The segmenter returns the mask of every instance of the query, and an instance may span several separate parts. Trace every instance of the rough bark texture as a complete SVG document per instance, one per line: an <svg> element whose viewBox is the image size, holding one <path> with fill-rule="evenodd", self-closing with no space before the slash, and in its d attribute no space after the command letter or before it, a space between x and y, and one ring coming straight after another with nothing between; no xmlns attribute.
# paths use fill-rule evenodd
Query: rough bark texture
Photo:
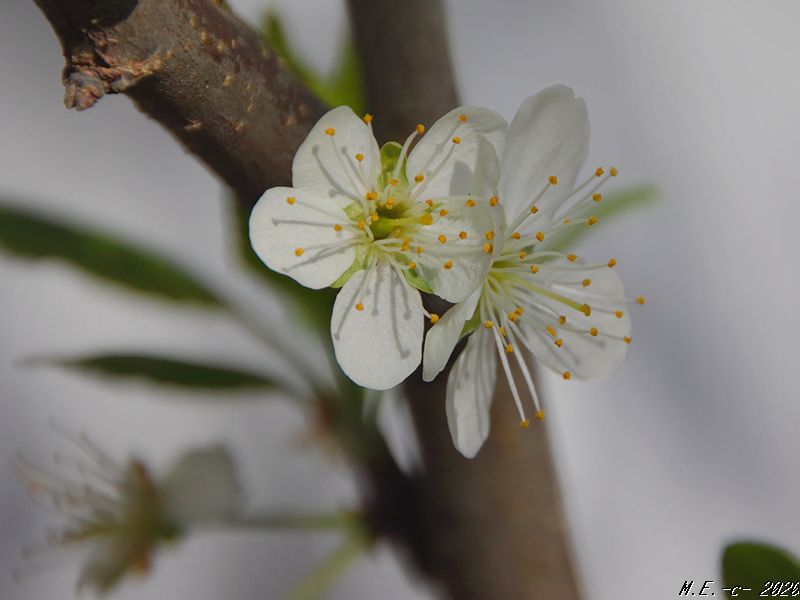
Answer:
<svg viewBox="0 0 800 600"><path fill-rule="evenodd" d="M291 181L291 157L325 107L288 72L279 57L263 43L260 35L212 0L35 0L50 22L62 43L66 60L64 72L65 104L80 111L90 107L105 94L125 92L143 111L160 122L211 169L236 190L245 201L253 203L266 188Z"/></svg>
<svg viewBox="0 0 800 600"><path fill-rule="evenodd" d="M290 184L292 156L324 108L291 74L255 32L211 0L36 0L62 42L67 63L64 72L66 106L80 110L90 107L105 94L125 92L147 114L158 121L250 204L269 186ZM369 480L364 497L378 533L393 538L408 549L413 563L439 584L439 588L457 600L512 598L574 599L578 597L559 508L557 487L543 427L520 432L508 390L498 384L491 439L473 462L462 458L453 450L444 416L444 374L432 385L414 379L407 385L427 467L424 477L405 478L382 449L360 459ZM365 66L377 133L385 139L403 139L417 122L430 123L457 103L441 0L349 0L358 45Z"/></svg>

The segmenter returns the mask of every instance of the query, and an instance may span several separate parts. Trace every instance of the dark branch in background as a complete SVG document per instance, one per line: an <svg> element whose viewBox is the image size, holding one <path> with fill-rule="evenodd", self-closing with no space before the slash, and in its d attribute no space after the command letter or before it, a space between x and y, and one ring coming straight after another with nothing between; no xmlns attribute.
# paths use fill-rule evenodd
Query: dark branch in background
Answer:
<svg viewBox="0 0 800 600"><path fill-rule="evenodd" d="M452 598L459 600L509 598L573 599L578 597L554 471L545 429L535 422L530 431L518 429L519 418L508 388L498 384L492 415L492 433L475 460L466 460L453 449L444 412L447 369L433 384L424 384L417 374L405 384L422 447L426 471L417 488L418 497L413 506L424 509L417 517L423 537L414 555L420 567L434 579L442 582ZM442 0L347 0L356 40L362 58L376 131L390 139L403 140L419 121L429 125L438 117L458 105Z"/></svg>
<svg viewBox="0 0 800 600"><path fill-rule="evenodd" d="M269 186L291 184L291 157L324 108L287 70L258 34L210 0L35 0L61 39L67 61L64 73L67 106L85 110L105 94L125 92L147 114L157 120L238 193L248 206ZM491 439L473 462L463 459L453 449L446 426L444 406L445 373L431 386L415 380L407 385L428 471L419 480L402 476L380 440L359 438L360 411L356 404L329 398L331 424L364 477L363 494L377 534L395 539L408 550L413 562L455 599L532 598L577 598L544 428L520 433L509 392L499 385ZM349 0L356 37L364 63L377 134L385 139L403 139L419 121L428 124L457 104L441 0Z"/></svg>
<svg viewBox="0 0 800 600"><path fill-rule="evenodd" d="M82 110L90 107L105 94L125 92L143 111L163 125L240 195L245 202L252 204L267 187L290 183L293 154L325 107L292 76L272 50L265 46L259 34L210 0L35 0L50 22L61 41L67 63L64 70L66 107Z"/></svg>

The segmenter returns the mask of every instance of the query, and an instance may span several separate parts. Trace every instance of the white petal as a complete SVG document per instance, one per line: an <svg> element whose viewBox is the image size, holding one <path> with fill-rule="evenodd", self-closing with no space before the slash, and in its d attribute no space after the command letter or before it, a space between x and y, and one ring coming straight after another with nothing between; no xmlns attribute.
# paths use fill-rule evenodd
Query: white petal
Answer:
<svg viewBox="0 0 800 600"><path fill-rule="evenodd" d="M445 367L453 351L461 336L461 332L465 323L472 317L481 295L481 286L466 300L449 309L441 318L428 332L425 339L423 357L423 381L433 381Z"/></svg>
<svg viewBox="0 0 800 600"><path fill-rule="evenodd" d="M336 231L333 226L350 223L348 217L336 203L300 189L278 187L267 190L253 209L250 219L250 238L253 249L265 264L275 271L288 275L306 287L317 289L329 286L346 270L351 266L356 257L355 249L346 241L354 239L356 235L345 230Z"/></svg>
<svg viewBox="0 0 800 600"><path fill-rule="evenodd" d="M529 209L531 202L547 183L550 175L558 177L558 184L549 190L537 205L540 211L536 220L546 219L572 191L578 172L586 157L589 138L588 118L584 100L575 97L571 89L562 85L557 85L545 89L524 101L511 123L501 163L500 200L504 205L510 221Z"/></svg>
<svg viewBox="0 0 800 600"><path fill-rule="evenodd" d="M423 332L423 316L421 311L419 293L407 287L401 277L387 263L379 262L368 270L362 270L353 275L337 295L332 314L331 329L336 357L344 372L356 383L364 387L381 390L390 388L404 381L420 363Z"/></svg>
<svg viewBox="0 0 800 600"><path fill-rule="evenodd" d="M490 142L497 156L502 152L507 124L500 115L488 109L473 107L461 107L453 110L442 117L433 125L412 150L408 158L406 173L412 185L412 194L421 189L421 194L428 197L472 194L473 175L478 157L478 150L484 138ZM425 175L425 180L417 186L413 186L414 178L420 174ZM466 115L466 121L460 121L460 115ZM455 137L459 138L460 144L452 142ZM491 184L484 187L496 187Z"/></svg>
<svg viewBox="0 0 800 600"><path fill-rule="evenodd" d="M341 106L328 112L318 121L296 153L293 163L293 185L326 198L335 198L344 206L357 199L361 199L374 183L380 171L380 155L377 143L369 127L349 107ZM363 160L359 163L355 154L363 154ZM325 132L330 129L335 132L332 136Z"/></svg>
<svg viewBox="0 0 800 600"><path fill-rule="evenodd" d="M403 385L382 392L378 392L377 423L379 429L393 458L402 472L408 475L419 474L423 469L423 462L422 453L408 402L403 392Z"/></svg>
<svg viewBox="0 0 800 600"><path fill-rule="evenodd" d="M529 350L545 365L560 374L568 370L575 379L589 379L608 375L624 361L629 346L623 339L631 334L632 326L625 301L622 281L614 270L604 266L600 268L566 268L556 271L543 265L536 277L542 276L537 282L548 282L547 287L591 308L591 313L588 317L553 300L538 295L532 296L539 304L549 307L553 312L567 316L567 321L562 327L554 317L548 323L555 327L558 337L563 340L563 347L556 346L552 336L544 332L534 330L529 323L529 311L538 311L534 306L525 303L526 313L518 323ZM585 287L580 283L585 279L591 280L591 284ZM598 336L592 336L589 332L593 327L597 329ZM620 319L615 316L617 309L624 313Z"/></svg>
<svg viewBox="0 0 800 600"><path fill-rule="evenodd" d="M225 520L235 517L240 507L241 492L233 461L227 451L221 447L212 447L204 449L192 451L182 456L171 469L160 487L163 509L168 517L180 524Z"/></svg>
<svg viewBox="0 0 800 600"><path fill-rule="evenodd" d="M491 243L493 249L499 244L503 234L494 231L495 227L494 211L486 201L475 201L474 206L465 205L466 197L448 199L442 206L447 212L445 217L437 217L433 224L425 227L434 236L444 235L447 241L443 244L436 242L426 245L426 259L435 258L432 262L420 259L417 272L428 283L435 294L451 302L461 302L483 283L491 264L493 251L485 252L484 244ZM443 266L447 260L452 260L452 267L446 270ZM489 231L494 232L494 238L490 241L485 237ZM466 232L466 239L461 239L461 232ZM463 252L468 248L472 248L472 252Z"/></svg>
<svg viewBox="0 0 800 600"><path fill-rule="evenodd" d="M472 334L464 350L455 363L448 379L446 403L447 419L453 442L458 451L469 459L474 457L488 436L490 427L490 410L496 378L496 353L491 334L480 328Z"/></svg>
<svg viewBox="0 0 800 600"><path fill-rule="evenodd" d="M474 196L480 198L489 198L498 194L498 188L500 176L500 156L497 151L497 147L487 138L479 137L472 182L470 188L470 193Z"/></svg>

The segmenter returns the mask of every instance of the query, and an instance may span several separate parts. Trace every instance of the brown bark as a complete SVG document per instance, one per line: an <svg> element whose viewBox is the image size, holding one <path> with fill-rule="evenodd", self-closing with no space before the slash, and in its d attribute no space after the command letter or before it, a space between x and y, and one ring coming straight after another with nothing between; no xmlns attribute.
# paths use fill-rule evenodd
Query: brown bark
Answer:
<svg viewBox="0 0 800 600"><path fill-rule="evenodd" d="M535 422L529 431L519 430L516 409L507 386L498 384L495 397L490 438L474 460L463 459L453 448L446 421L444 402L447 370L433 384L424 384L417 375L406 384L427 470L417 487L419 516L423 521L423 540L415 555L416 562L434 579L442 583L451 597L460 600L493 600L497 598L541 598L571 600L579 597L562 516L557 482L545 429ZM428 124L458 104L442 0L348 0L351 20L365 70L376 132L390 139L403 139L419 121Z"/></svg>
<svg viewBox="0 0 800 600"><path fill-rule="evenodd" d="M207 0L34 0L51 23L62 43L66 60L64 72L65 104L80 111L90 107L105 94L125 92L147 114L162 124L250 204L268 187L285 184L291 180L291 162L295 151L324 110L323 105L287 71L281 59L263 43L260 35L219 5Z"/></svg>
<svg viewBox="0 0 800 600"><path fill-rule="evenodd" d="M67 63L64 72L66 106L81 110L89 107L105 94L125 92L147 114L157 120L250 204L269 186L290 184L292 156L324 108L291 74L254 31L211 0L36 0L62 42ZM559 509L556 481L543 427L520 432L508 391L499 385L491 438L475 460L465 460L453 450L444 416L444 374L431 385L414 379L407 385L428 471L421 478L405 478L387 457L384 446L365 457L353 452L370 478L364 494L377 530L407 547L414 562L455 599L531 598L570 599L578 597ZM384 139L402 139L417 122L430 123L458 103L440 0L350 0L351 14L367 77L376 130Z"/></svg>

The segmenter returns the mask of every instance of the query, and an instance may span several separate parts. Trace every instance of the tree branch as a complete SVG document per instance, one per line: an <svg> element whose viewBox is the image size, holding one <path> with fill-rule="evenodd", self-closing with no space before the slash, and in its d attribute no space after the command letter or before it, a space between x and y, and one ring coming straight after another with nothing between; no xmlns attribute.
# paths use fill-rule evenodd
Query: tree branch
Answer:
<svg viewBox="0 0 800 600"><path fill-rule="evenodd" d="M421 535L413 556L418 566L434 579L442 583L451 597L461 600L507 598L542 598L572 600L578 597L558 491L558 486L544 427L532 427L532 431L520 431L515 406L507 386L498 384L493 405L491 436L475 460L466 460L454 450L445 419L445 396L448 368L431 384L422 383L418 372L406 385L427 471L417 485L415 506L422 507L419 515ZM376 131L390 139L403 140L417 122L430 123L458 104L445 23L442 0L348 0L351 19L365 70Z"/></svg>
<svg viewBox="0 0 800 600"><path fill-rule="evenodd" d="M266 188L291 182L291 164L294 153L325 107L288 72L282 60L262 42L260 35L226 10L207 0L35 0L60 38L67 63L64 70L65 104L80 111L90 107L105 94L125 92L148 115L157 120L249 203L254 202Z"/></svg>

